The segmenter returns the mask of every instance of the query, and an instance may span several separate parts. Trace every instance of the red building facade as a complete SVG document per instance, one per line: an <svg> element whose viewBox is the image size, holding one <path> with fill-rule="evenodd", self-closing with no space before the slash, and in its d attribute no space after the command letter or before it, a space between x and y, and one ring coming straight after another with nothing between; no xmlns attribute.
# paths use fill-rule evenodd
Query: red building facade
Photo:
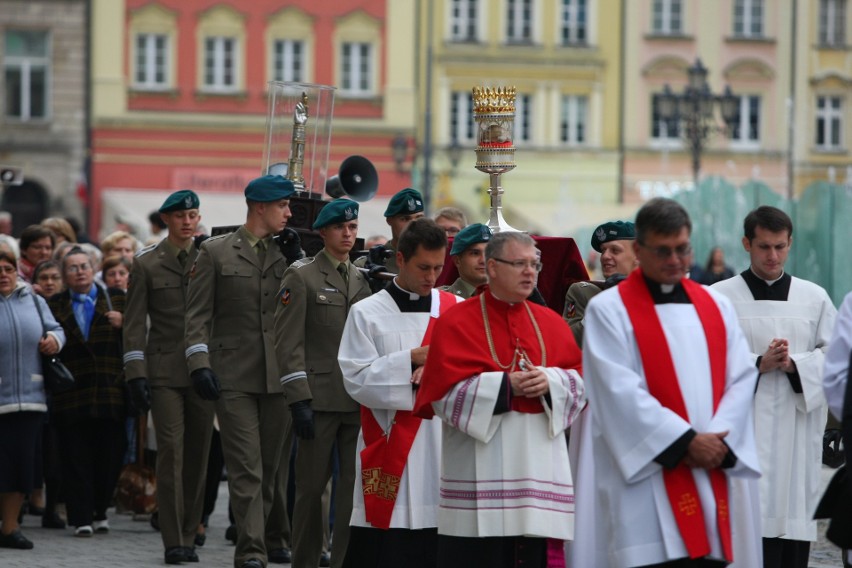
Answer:
<svg viewBox="0 0 852 568"><path fill-rule="evenodd" d="M380 176L379 198L410 184L410 172L393 161L392 142L399 134L410 140L416 119L395 111L414 95L413 73L405 71L404 59L388 57L390 4L385 0L339 0L334 2L263 0L240 2L233 0L96 0L94 4L92 74L93 90L90 198L90 230L94 236L108 230L113 211L143 219L148 211L126 211L127 204L141 201L121 199L132 192L147 192L158 199L165 193L186 187L204 193L240 196L246 182L261 173L264 149L268 81L279 80L322 84L336 87L332 141L329 158L329 175L334 175L341 160L352 154L364 155L374 163ZM233 211L233 223L241 222L243 211Z"/></svg>

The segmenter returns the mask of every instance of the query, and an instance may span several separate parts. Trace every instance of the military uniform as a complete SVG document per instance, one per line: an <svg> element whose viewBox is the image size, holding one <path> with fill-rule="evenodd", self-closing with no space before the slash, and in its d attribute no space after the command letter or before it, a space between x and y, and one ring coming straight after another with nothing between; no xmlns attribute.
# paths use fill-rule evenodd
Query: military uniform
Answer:
<svg viewBox="0 0 852 568"><path fill-rule="evenodd" d="M199 397L193 390L183 351L185 302L190 269L198 252L192 244L186 252L183 267L178 257L180 249L167 239L140 251L133 262L124 323L124 365L127 381L146 377L151 390L151 406L157 441L157 496L161 534L165 547L186 546L191 548L202 515L204 482L206 475L206 465L212 433L214 404ZM150 330L146 323L150 317Z"/></svg>
<svg viewBox="0 0 852 568"><path fill-rule="evenodd" d="M471 297L477 288L458 277L452 285L446 285L439 288L442 290L447 291L466 299Z"/></svg>
<svg viewBox="0 0 852 568"><path fill-rule="evenodd" d="M584 328L584 318L585 310L591 298L598 294L602 289L602 282L598 282L582 281L573 283L566 293L563 315L563 319L568 323L574 335L577 345L582 348L582 344Z"/></svg>
<svg viewBox="0 0 852 568"><path fill-rule="evenodd" d="M315 257L294 263L286 272L283 279L275 319L276 350L284 393L290 404L308 400L313 411L314 439L300 439L296 457L296 497L293 515L293 568L315 568L319 562L324 536L322 495L331 476L332 454L336 446L340 472L335 500L335 529L332 544L332 566L338 568L342 565L349 539L349 524L355 480L355 455L360 424L360 407L346 392L337 358L344 325L351 305L370 295L370 289L365 276L349 262L339 262L324 248ZM357 218L357 204L342 199L324 208L314 225L314 229ZM348 217L339 219L336 210L347 211ZM349 276L345 280L340 270Z"/></svg>
<svg viewBox="0 0 852 568"><path fill-rule="evenodd" d="M274 341L274 316L279 284L286 268L286 259L268 238L263 262L253 246L259 240L242 225L236 232L209 239L203 243L193 269L189 287L186 321L186 356L190 371L212 368L221 383L221 395L216 406L229 482L230 497L238 532L234 565L256 558L266 564L267 550L284 547L282 535L277 543L268 541L271 535L284 533L272 530L266 521L273 506L274 483L284 444L283 434L288 428L290 417L279 380Z"/></svg>

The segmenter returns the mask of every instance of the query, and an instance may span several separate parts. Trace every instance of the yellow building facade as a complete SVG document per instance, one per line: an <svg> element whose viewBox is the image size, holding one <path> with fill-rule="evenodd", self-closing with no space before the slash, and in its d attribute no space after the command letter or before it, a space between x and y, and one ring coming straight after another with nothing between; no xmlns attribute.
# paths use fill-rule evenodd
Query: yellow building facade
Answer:
<svg viewBox="0 0 852 568"><path fill-rule="evenodd" d="M826 0L822 2L799 2L797 6L795 44L795 97L793 131L793 166L795 195L800 195L808 185L817 181L844 183L852 189L852 82L852 6L845 0Z"/></svg>
<svg viewBox="0 0 852 568"><path fill-rule="evenodd" d="M424 154L430 154L432 207L456 205L468 212L472 222L487 220L487 175L474 169L475 130L470 90L475 86L513 86L517 87L515 128L516 168L503 176L505 214L513 226L555 236L571 235L574 228L584 224L590 210L610 209L618 202L620 104L621 0L438 0L420 2L418 74L419 88L417 139L419 149L415 164L421 184Z"/></svg>

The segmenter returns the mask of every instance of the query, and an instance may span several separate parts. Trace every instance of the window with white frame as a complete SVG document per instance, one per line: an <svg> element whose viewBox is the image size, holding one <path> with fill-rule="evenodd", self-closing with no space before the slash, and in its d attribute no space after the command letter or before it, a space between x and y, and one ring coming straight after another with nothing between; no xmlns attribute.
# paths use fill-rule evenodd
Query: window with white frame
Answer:
<svg viewBox="0 0 852 568"><path fill-rule="evenodd" d="M274 69L273 76L275 81L290 81L299 82L304 80L304 42L295 40L276 40L273 45L273 61Z"/></svg>
<svg viewBox="0 0 852 568"><path fill-rule="evenodd" d="M507 25L506 36L509 43L530 43L532 39L533 5L533 0L507 0Z"/></svg>
<svg viewBox="0 0 852 568"><path fill-rule="evenodd" d="M134 82L135 87L143 89L163 89L167 87L169 81L168 58L168 36L163 34L141 33L136 36Z"/></svg>
<svg viewBox="0 0 852 568"><path fill-rule="evenodd" d="M454 92L451 94L450 117L450 138L456 140L460 143L467 143L476 142L476 134L474 125L473 106L473 101L472 94L468 91Z"/></svg>
<svg viewBox="0 0 852 568"><path fill-rule="evenodd" d="M373 47L370 43L356 42L344 42L342 46L341 71L341 91L348 95L361 96L373 94L372 79L372 72L373 64L372 59Z"/></svg>
<svg viewBox="0 0 852 568"><path fill-rule="evenodd" d="M818 96L816 107L816 134L815 141L817 148L825 150L835 150L843 148L842 132L843 126L843 98L839 96Z"/></svg>
<svg viewBox="0 0 852 568"><path fill-rule="evenodd" d="M451 39L454 41L464 42L477 41L478 0L452 0L450 9L451 11Z"/></svg>
<svg viewBox="0 0 852 568"><path fill-rule="evenodd" d="M653 0L652 26L654 34L667 35L678 35L682 33L683 13L683 5L682 0Z"/></svg>
<svg viewBox="0 0 852 568"><path fill-rule="evenodd" d="M588 131L587 133L588 115L588 98L585 96L573 95L565 95L562 97L560 117L560 141L569 145L582 145L587 143Z"/></svg>
<svg viewBox="0 0 852 568"><path fill-rule="evenodd" d="M763 37L764 4L764 0L735 0L734 4L733 25L733 34L737 37Z"/></svg>
<svg viewBox="0 0 852 568"><path fill-rule="evenodd" d="M662 118L658 110L661 94L653 94L651 102L652 109L651 132L651 139L658 142L675 141L679 141L679 120L677 116L667 119Z"/></svg>
<svg viewBox="0 0 852 568"><path fill-rule="evenodd" d="M729 135L732 140L742 144L755 145L760 141L760 114L761 98L755 95L739 96L739 103L733 119L729 125Z"/></svg>
<svg viewBox="0 0 852 568"><path fill-rule="evenodd" d="M204 88L212 91L235 91L238 87L237 83L238 47L236 38L218 36L205 38L204 45Z"/></svg>
<svg viewBox="0 0 852 568"><path fill-rule="evenodd" d="M10 118L25 121L44 119L48 116L48 93L50 66L48 33L43 31L7 30L4 39L4 61L5 115Z"/></svg>
<svg viewBox="0 0 852 568"><path fill-rule="evenodd" d="M562 0L561 13L561 40L563 45L584 45L588 43L588 4L587 0Z"/></svg>
<svg viewBox="0 0 852 568"><path fill-rule="evenodd" d="M517 144L522 144L532 142L532 96L528 94L517 94L515 105L516 105L513 140Z"/></svg>
<svg viewBox="0 0 852 568"><path fill-rule="evenodd" d="M847 0L820 0L819 27L819 41L821 45L830 46L844 46L846 42L846 28L847 24L846 17Z"/></svg>

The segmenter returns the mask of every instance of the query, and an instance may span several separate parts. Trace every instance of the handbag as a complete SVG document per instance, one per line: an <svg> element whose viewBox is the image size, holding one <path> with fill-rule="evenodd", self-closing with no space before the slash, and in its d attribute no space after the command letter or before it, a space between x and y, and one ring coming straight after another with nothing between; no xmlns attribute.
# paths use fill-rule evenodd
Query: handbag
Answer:
<svg viewBox="0 0 852 568"><path fill-rule="evenodd" d="M42 354L42 374L44 378L45 389L52 394L64 392L74 387L75 383L73 375L65 365L61 361L57 355L46 355ZM46 325L38 299L34 293L32 297L40 318L43 330L43 337L47 337L47 330Z"/></svg>
<svg viewBox="0 0 852 568"><path fill-rule="evenodd" d="M131 463L124 466L121 471L116 486L115 499L123 508L137 514L149 514L157 511L157 482L155 472L153 468L145 464L144 455L146 441L147 415L141 415L136 418L137 432L137 452L136 463Z"/></svg>

